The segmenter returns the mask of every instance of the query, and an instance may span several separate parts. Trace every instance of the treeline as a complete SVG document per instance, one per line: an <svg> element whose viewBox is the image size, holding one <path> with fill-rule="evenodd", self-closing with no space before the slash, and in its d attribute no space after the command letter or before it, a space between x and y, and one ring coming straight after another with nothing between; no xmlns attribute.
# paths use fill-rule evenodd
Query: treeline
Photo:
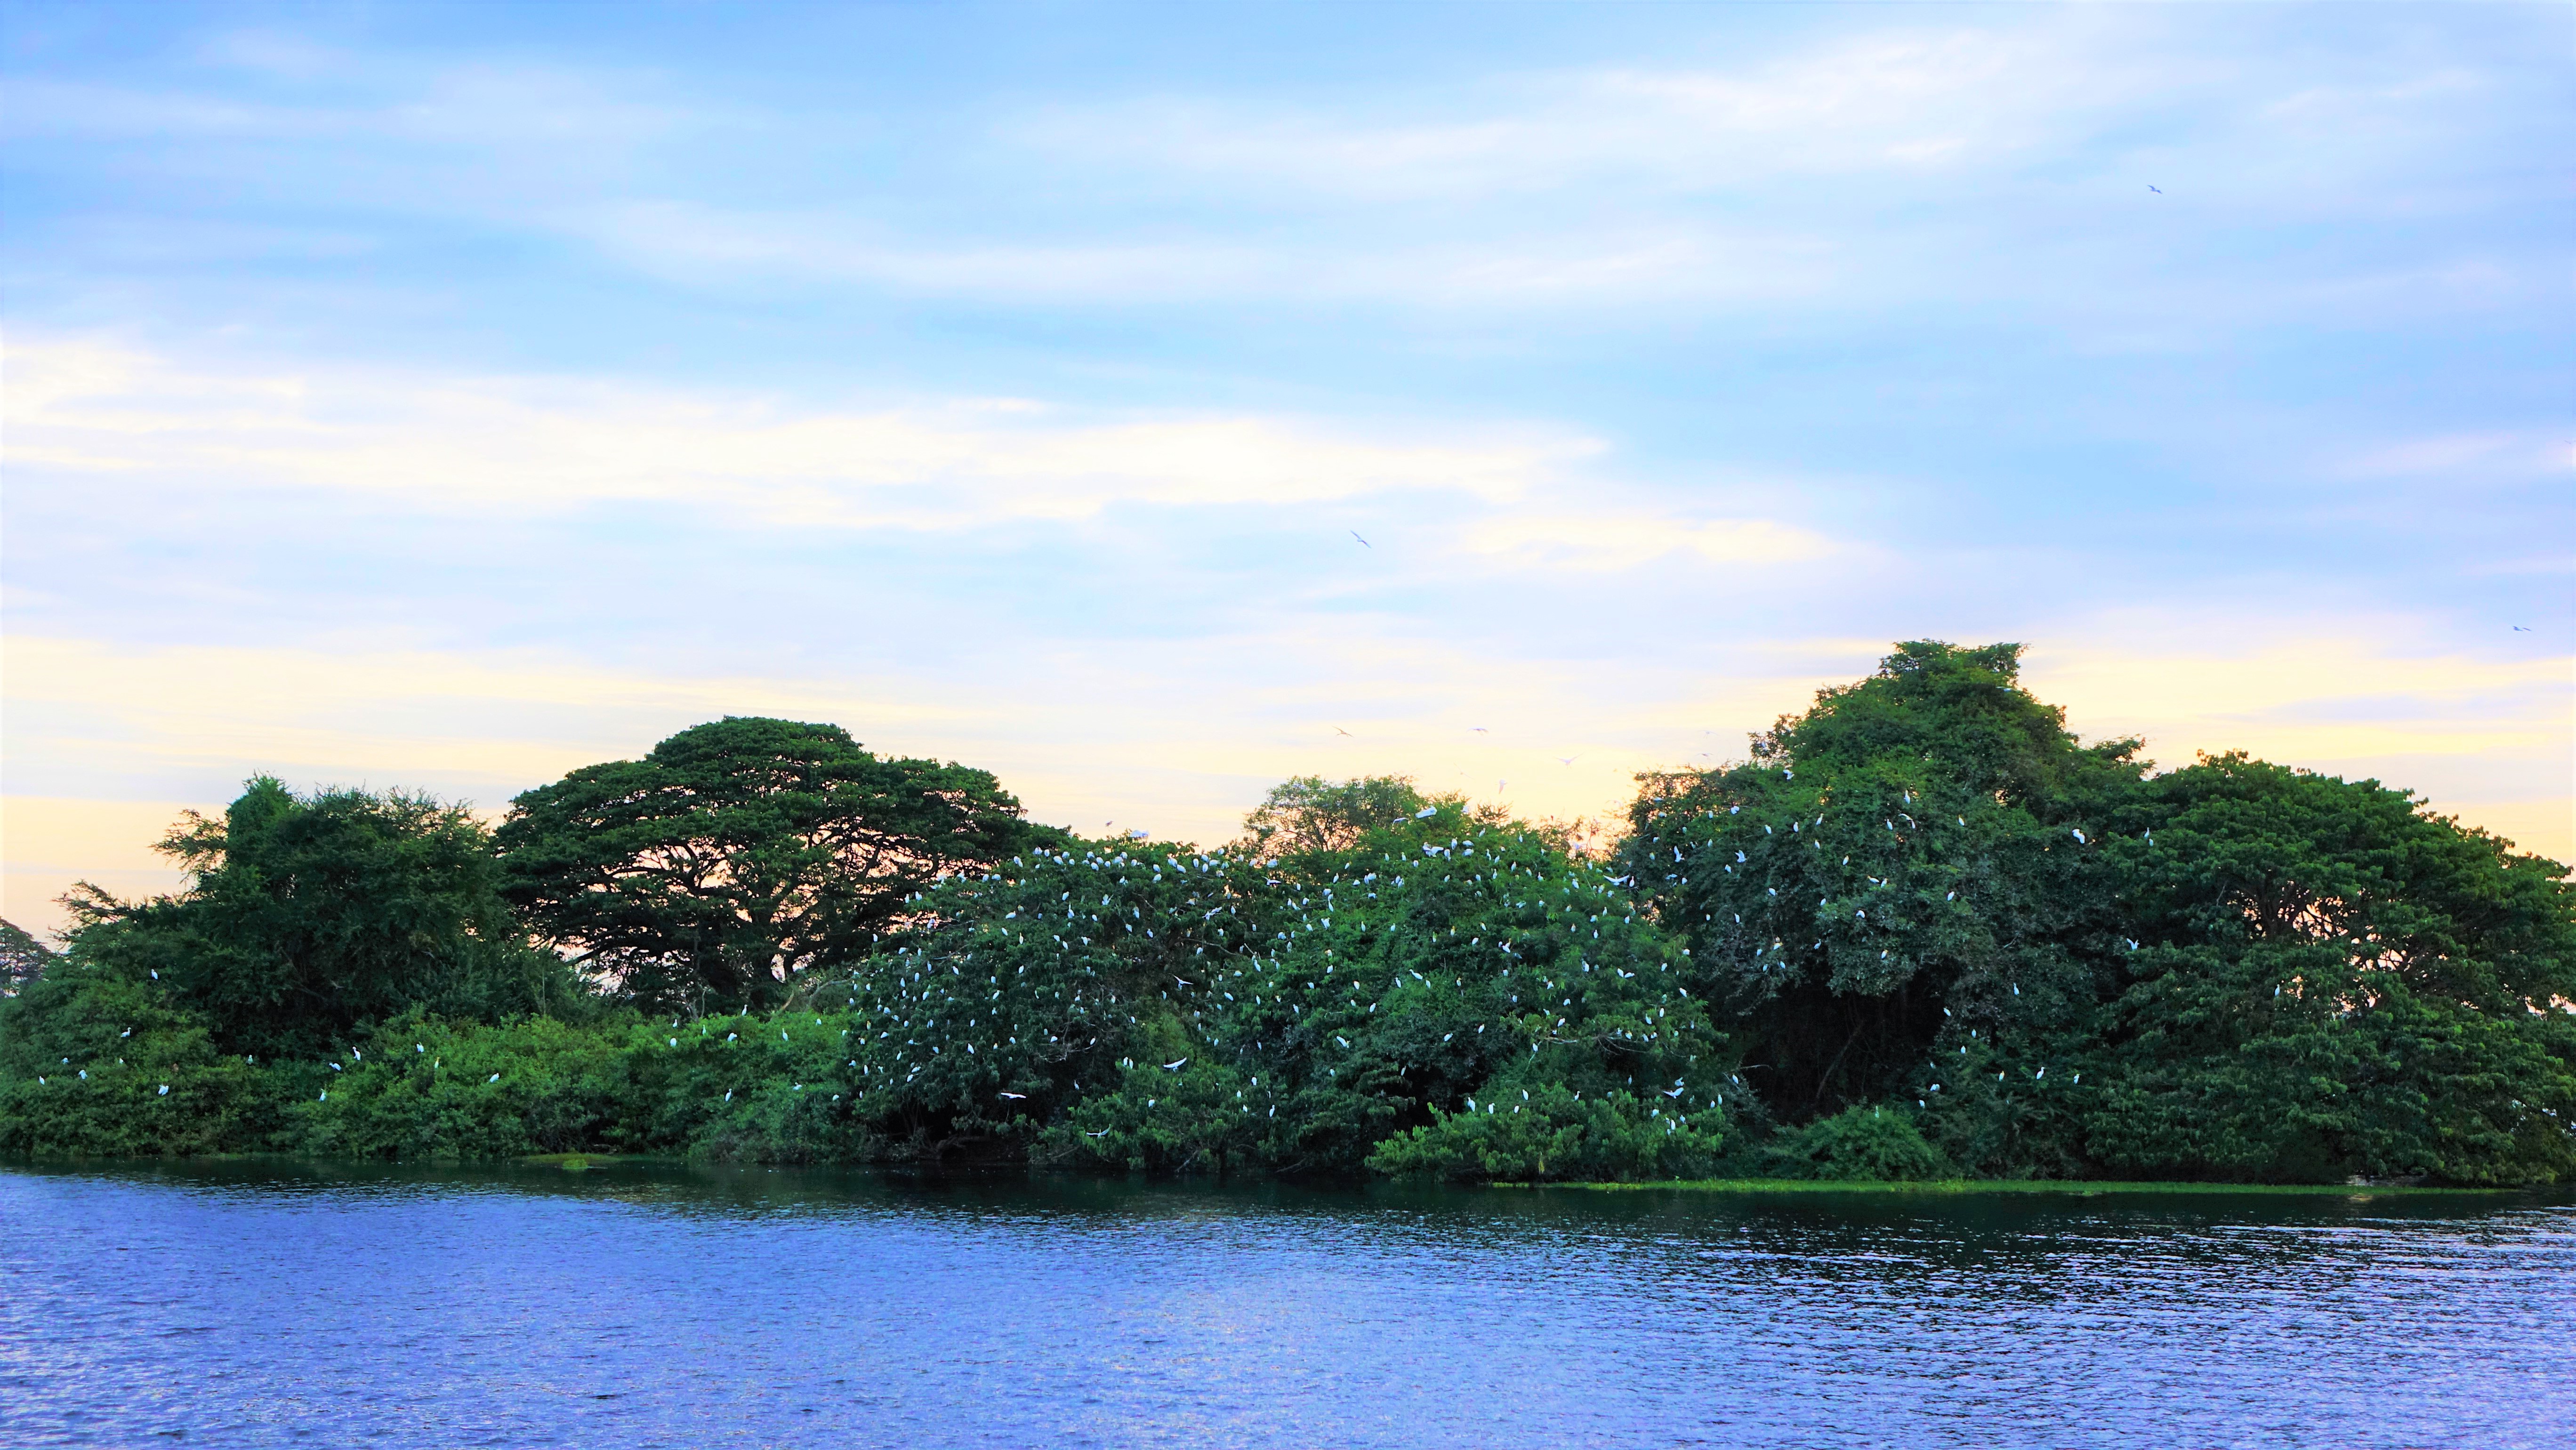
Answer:
<svg viewBox="0 0 2576 1450"><path fill-rule="evenodd" d="M251 784L220 821L189 817L164 844L190 880L179 895L131 903L82 887L61 953L7 939L16 992L0 1003L0 1152L90 1157L261 1151L467 1158L578 1151L705 1155L775 1162L1013 1162L1148 1171L1430 1175L1457 1179L2010 1176L2545 1184L2576 1179L2576 897L2564 868L2434 814L2406 793L2224 755L2157 775L2126 740L2085 746L2017 682L2018 649L1915 643L1757 739L1743 765L1642 778L1625 839L1607 860L1573 852L1564 831L1387 779L1284 783L1224 849L1085 839L1034 823L988 773L872 755L835 727L729 718L520 796L497 832L431 799Z"/></svg>

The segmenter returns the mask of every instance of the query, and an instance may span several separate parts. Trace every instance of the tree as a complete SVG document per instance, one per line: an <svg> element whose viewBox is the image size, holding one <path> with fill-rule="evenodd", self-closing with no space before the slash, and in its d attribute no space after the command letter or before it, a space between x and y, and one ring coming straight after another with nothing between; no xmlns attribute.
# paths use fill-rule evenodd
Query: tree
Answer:
<svg viewBox="0 0 2576 1450"><path fill-rule="evenodd" d="M1063 834L1022 820L1022 806L986 772L951 763L877 757L836 726L730 716L671 736L643 759L588 766L518 797L497 836L508 894L541 937L631 1002L657 1010L761 1009L784 1001L799 973L856 960L902 914L906 898L946 876L988 870L998 859Z"/></svg>
<svg viewBox="0 0 2576 1450"><path fill-rule="evenodd" d="M1319 776L1294 777L1274 787L1246 818L1241 849L1256 856L1274 858L1318 852L1350 850L1369 832L1413 819L1426 805L1459 805L1458 797L1445 797L1435 803L1422 796L1408 777L1369 777L1335 782Z"/></svg>
<svg viewBox="0 0 2576 1450"><path fill-rule="evenodd" d="M13 995L41 975L55 954L30 933L10 922L0 919L0 996Z"/></svg>
<svg viewBox="0 0 2576 1450"><path fill-rule="evenodd" d="M76 919L69 952L111 978L154 984L206 1016L215 1042L230 1053L314 1057L347 1040L360 1027L418 1007L445 1016L491 1020L532 1012L577 1010L582 994L561 962L530 948L502 897L487 831L463 808L405 792L324 791L299 799L274 778L260 777L215 821L190 812L158 847L190 873L181 894L129 904L84 883L64 900Z"/></svg>
<svg viewBox="0 0 2576 1450"><path fill-rule="evenodd" d="M2462 1183L2576 1179L2576 897L2563 868L2430 813L2406 793L2224 754L2152 780L2135 810L2153 835L2123 832L2111 851L2139 948L2126 956L2122 991L2105 1008L2084 1098L2092 1154L2115 1172L2163 1176L2320 1179L2425 1175Z"/></svg>
<svg viewBox="0 0 2576 1450"><path fill-rule="evenodd" d="M2085 746L2064 728L2062 712L2035 699L2018 682L2019 645L1966 648L1920 641L1901 644L1868 679L1820 692L1812 709L1755 738L1750 762L1724 770L1645 776L1620 861L1664 922L1688 934L1698 982L1727 1005L1745 1033L1746 1070L1773 1116L1790 1124L1885 1100L1929 1105L1922 1125L1965 1167L2068 1167L2070 1126L2025 1094L2106 992L2117 935L2101 859L2104 825L2144 770L2129 739Z"/></svg>

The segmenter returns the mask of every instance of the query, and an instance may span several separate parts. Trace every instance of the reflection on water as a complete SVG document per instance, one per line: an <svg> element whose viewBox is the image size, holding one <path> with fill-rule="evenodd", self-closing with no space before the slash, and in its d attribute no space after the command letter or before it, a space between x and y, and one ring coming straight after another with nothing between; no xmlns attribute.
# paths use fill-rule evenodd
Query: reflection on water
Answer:
<svg viewBox="0 0 2576 1450"><path fill-rule="evenodd" d="M1347 1190L608 1167L588 1173L225 1165L110 1171L0 1170L0 1443L258 1445L1080 1446L2221 1445L2565 1445L2576 1440L2576 1210L2530 1197L1714 1197L1656 1192Z"/></svg>

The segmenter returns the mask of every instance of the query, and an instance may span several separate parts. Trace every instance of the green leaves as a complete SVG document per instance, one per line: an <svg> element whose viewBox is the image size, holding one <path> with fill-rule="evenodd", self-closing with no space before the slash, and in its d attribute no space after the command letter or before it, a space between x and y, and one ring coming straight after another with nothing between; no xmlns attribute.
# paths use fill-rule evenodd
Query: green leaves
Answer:
<svg viewBox="0 0 2576 1450"><path fill-rule="evenodd" d="M594 979L646 1011L760 1010L784 1002L800 974L854 961L897 919L902 898L951 874L976 871L1052 835L1023 821L1020 806L988 773L953 764L876 757L835 726L731 717L673 735L643 760L592 765L518 797L497 838L509 896L541 937L565 950Z"/></svg>
<svg viewBox="0 0 2576 1450"><path fill-rule="evenodd" d="M1921 642L1901 646L1868 681L1820 693L1816 707L1756 740L1753 761L1724 771L1645 777L1621 860L1663 921L1688 935L1697 982L1744 1026L1746 1054L1772 1113L1791 1122L1854 1104L1923 1099L1959 1048L2034 1057L2033 1072L2093 1005L2116 938L2102 844L2106 818L2140 773L2126 741L2086 750L2063 730L2060 714L2018 687L2016 645L1967 650ZM1958 1136L2001 1142L1992 1123ZM1955 1087L1940 1112L1959 1112Z"/></svg>
<svg viewBox="0 0 2576 1450"><path fill-rule="evenodd" d="M1743 766L1644 778L1615 868L1570 855L1563 834L1382 779L1285 782L1227 850L1075 840L1034 827L983 772L871 756L834 727L728 719L524 795L494 844L462 810L404 794L294 794L256 779L220 822L190 817L163 845L193 877L181 895L136 904L76 893L80 926L59 956L7 937L21 991L0 999L0 1150L89 1155L291 1147L352 1155L486 1157L595 1148L793 1161L1020 1161L1167 1172L1385 1173L1471 1180L1702 1174L1718 1162L1813 1176L2033 1175L2541 1182L2576 1179L2576 899L2563 868L2431 814L2407 794L2226 755L2151 777L2127 740L2087 748L2016 682L2017 648L1913 644L1761 738ZM519 935L509 896L628 1006L607 1010Z"/></svg>
<svg viewBox="0 0 2576 1450"><path fill-rule="evenodd" d="M2548 1181L2576 1176L2576 1020L2565 1011L2576 969L2576 917L2563 871L2422 811L2406 794L2225 755L2146 782L2135 810L2156 820L2153 843L2123 843L2116 858L2141 949L2124 959L2124 981L2099 1013L2089 1140L2095 1158L2123 1172L2237 1178L2435 1177L2458 1182Z"/></svg>
<svg viewBox="0 0 2576 1450"><path fill-rule="evenodd" d="M193 882L181 895L125 904L85 886L69 900L79 920L75 953L129 979L159 981L205 1018L224 1051L278 1058L316 1055L357 1028L416 1008L461 1018L491 1018L538 1011L578 1012L583 997L559 961L528 948L498 890L499 876L484 829L464 809L399 792L327 791L299 799L270 778L253 779L221 823L190 816L162 847L189 868Z"/></svg>

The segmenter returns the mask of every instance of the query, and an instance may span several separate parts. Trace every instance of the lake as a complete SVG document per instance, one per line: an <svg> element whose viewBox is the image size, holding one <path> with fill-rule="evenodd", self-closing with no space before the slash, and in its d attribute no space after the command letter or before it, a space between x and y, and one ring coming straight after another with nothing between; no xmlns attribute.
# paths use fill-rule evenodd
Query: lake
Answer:
<svg viewBox="0 0 2576 1450"><path fill-rule="evenodd" d="M0 1168L0 1442L13 1446L1576 1446L2568 1446L2576 1436L2576 1206L2527 1196L1977 1196L1287 1188L631 1166L471 1170L227 1164L115 1169Z"/></svg>

